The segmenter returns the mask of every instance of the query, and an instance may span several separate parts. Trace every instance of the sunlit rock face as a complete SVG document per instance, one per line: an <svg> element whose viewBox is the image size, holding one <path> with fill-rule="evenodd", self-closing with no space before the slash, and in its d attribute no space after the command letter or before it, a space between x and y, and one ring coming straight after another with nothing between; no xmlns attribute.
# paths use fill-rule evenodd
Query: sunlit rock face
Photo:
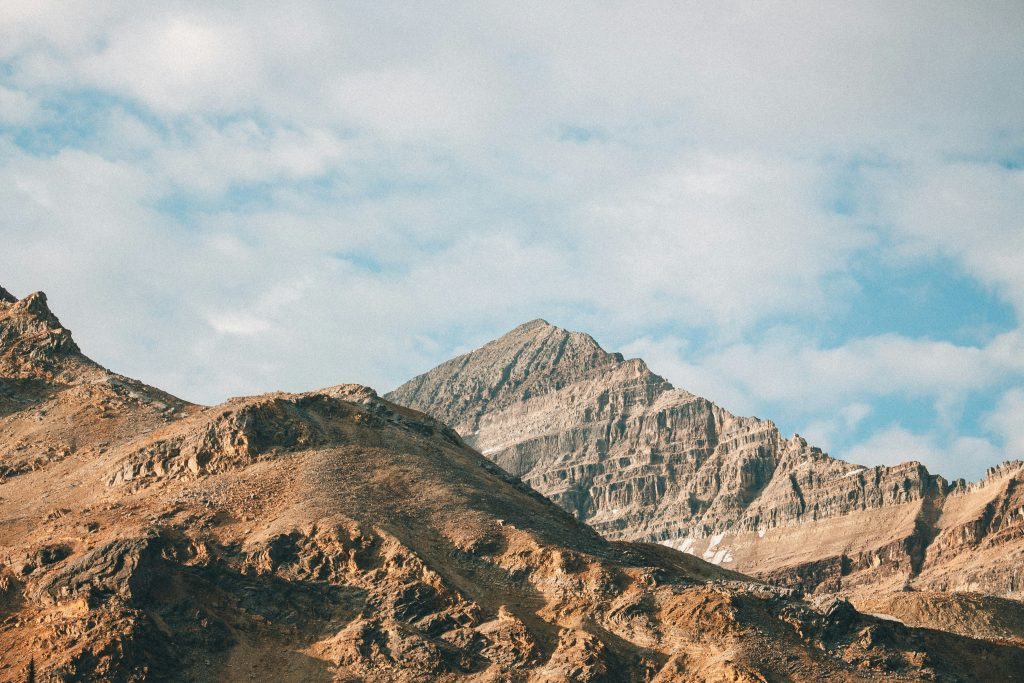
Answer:
<svg viewBox="0 0 1024 683"><path fill-rule="evenodd" d="M659 545L611 542L469 447L454 430L422 413L384 400L366 386L342 385L304 393L278 393L236 398L214 407L190 404L144 384L109 372L85 358L40 296L26 302L0 292L0 565L0 681L284 681L450 682L463 681L571 681L586 682L828 680L1007 680L1024 666L1024 648L1004 638L1014 624L992 622L1000 639L978 640L942 630L918 629L860 612L845 600L806 601L794 590L769 584ZM657 381L577 336L563 350L586 364L643 381L608 398L620 411L658 402ZM757 468L739 471L730 485L740 499L761 485ZM645 494L639 485L620 499L641 510ZM976 637L990 622L977 618L958 631ZM732 451L751 452L739 427ZM670 419L682 425L692 422L685 408ZM913 603L917 619L931 618L921 603ZM705 459L722 450L715 435Z"/></svg>
<svg viewBox="0 0 1024 683"><path fill-rule="evenodd" d="M672 386L640 361L604 351L590 336L536 320L407 382L387 396L391 400L426 412L454 427L468 443L610 539L659 542L725 566L765 576L809 590L853 592L881 587L897 590L915 583L941 588L983 590L1005 595L1021 592L1021 581L1001 558L988 563L999 568L944 572L936 565L965 549L996 542L1005 553L1018 537L1024 513L998 515L1002 540L992 542L993 525L974 501L1006 500L1006 482L1022 479L1020 463L1009 463L983 482L970 486L950 483L913 462L887 467L865 468L830 457L798 436L784 438L770 420L736 416L707 400ZM1001 509L1015 504L994 502Z"/></svg>

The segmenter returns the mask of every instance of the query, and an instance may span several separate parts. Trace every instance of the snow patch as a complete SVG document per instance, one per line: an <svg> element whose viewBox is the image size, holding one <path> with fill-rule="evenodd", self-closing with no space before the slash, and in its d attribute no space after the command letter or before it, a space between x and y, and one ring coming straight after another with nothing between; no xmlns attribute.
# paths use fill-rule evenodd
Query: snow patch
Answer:
<svg viewBox="0 0 1024 683"><path fill-rule="evenodd" d="M762 527L758 529L757 533L759 538L763 538L768 530L764 527Z"/></svg>
<svg viewBox="0 0 1024 683"><path fill-rule="evenodd" d="M733 557L729 549L725 548L717 551L710 561L716 565L720 565L724 562L733 562Z"/></svg>
<svg viewBox="0 0 1024 683"><path fill-rule="evenodd" d="M844 478L851 477L866 471L866 468L857 468L846 473L841 477Z"/></svg>
<svg viewBox="0 0 1024 683"><path fill-rule="evenodd" d="M691 538L679 538L661 541L660 540L659 544L688 554L695 555L693 551L693 547L695 543L695 539Z"/></svg>
<svg viewBox="0 0 1024 683"><path fill-rule="evenodd" d="M905 625L903 621L891 615L879 613L867 613L871 616L882 620L894 622Z"/></svg>
<svg viewBox="0 0 1024 683"><path fill-rule="evenodd" d="M726 533L721 533L714 536L712 536L707 547L702 556L707 561L715 563L714 559L718 553L723 551L716 551L716 547L721 543Z"/></svg>

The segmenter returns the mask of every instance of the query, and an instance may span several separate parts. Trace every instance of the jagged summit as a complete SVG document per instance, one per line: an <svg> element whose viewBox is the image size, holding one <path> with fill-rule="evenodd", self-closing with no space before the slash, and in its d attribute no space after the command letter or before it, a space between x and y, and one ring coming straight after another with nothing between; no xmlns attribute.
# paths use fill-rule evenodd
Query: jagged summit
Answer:
<svg viewBox="0 0 1024 683"><path fill-rule="evenodd" d="M36 291L31 293L20 299L5 288L0 285L0 304L11 304L20 305L22 309L29 310L35 314L43 317L56 319L53 313L49 310L47 295L42 291Z"/></svg>
<svg viewBox="0 0 1024 683"><path fill-rule="evenodd" d="M536 318L520 325L514 328L507 334L511 334L519 330L529 330L536 329L553 328L554 326L546 320L541 318Z"/></svg>
<svg viewBox="0 0 1024 683"><path fill-rule="evenodd" d="M71 333L50 310L45 293L36 291L19 300L4 289L0 301L0 377L27 379L31 378L70 382L81 380L103 370L82 354Z"/></svg>
<svg viewBox="0 0 1024 683"><path fill-rule="evenodd" d="M612 538L655 540L675 537L692 524L708 534L737 519L737 510L757 496L788 447L770 422L736 417L701 398L675 388L640 361L605 351L590 335L532 321L470 353L451 360L388 393L388 399L426 412L449 424L485 454ZM724 473L712 472L723 456L718 450L733 452L733 457L752 462Z"/></svg>
<svg viewBox="0 0 1024 683"><path fill-rule="evenodd" d="M181 416L190 408L190 404L136 380L110 372L84 355L70 333L49 308L45 293L36 292L18 300L4 290L0 308L0 436L14 445L0 458L0 480L29 472L44 465L62 460L78 452L93 452L121 438L131 438L139 427L160 425Z"/></svg>
<svg viewBox="0 0 1024 683"><path fill-rule="evenodd" d="M629 375L633 384L649 387L642 392L644 401L659 391L671 389L670 383L652 373L641 360L625 360L621 354L607 352L588 334L566 330L539 319L528 322L475 350L446 362L434 369L409 381L387 395L389 399L401 404L422 409L466 435L477 431L479 418L484 411L493 412L526 400L556 392L566 386L608 373Z"/></svg>

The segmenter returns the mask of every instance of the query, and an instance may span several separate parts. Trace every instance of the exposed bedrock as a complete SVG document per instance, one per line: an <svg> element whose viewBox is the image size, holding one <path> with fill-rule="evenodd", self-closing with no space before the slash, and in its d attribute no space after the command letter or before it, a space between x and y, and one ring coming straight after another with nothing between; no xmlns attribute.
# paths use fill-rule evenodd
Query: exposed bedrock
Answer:
<svg viewBox="0 0 1024 683"><path fill-rule="evenodd" d="M1021 463L1007 463L978 484L950 483L913 461L890 467L865 468L830 457L798 436L784 438L772 421L734 415L703 398L673 387L641 361L606 352L587 334L565 331L538 319L415 378L387 395L391 400L426 412L453 426L468 443L609 538L661 542L739 570L784 578L809 590L835 590L878 582L899 587L913 581L938 581L947 587L972 585L1002 594L1019 591L1017 574L1001 569L944 573L934 568L968 548L1019 541L1024 510L1016 482L1022 481ZM885 533L865 532L864 524L884 525ZM785 538L802 545L787 548Z"/></svg>

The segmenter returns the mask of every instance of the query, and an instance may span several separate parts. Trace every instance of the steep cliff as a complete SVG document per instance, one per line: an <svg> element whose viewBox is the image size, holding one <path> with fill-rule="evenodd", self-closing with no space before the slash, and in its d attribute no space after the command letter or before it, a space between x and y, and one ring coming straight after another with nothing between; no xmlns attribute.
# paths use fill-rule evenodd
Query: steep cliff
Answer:
<svg viewBox="0 0 1024 683"><path fill-rule="evenodd" d="M798 436L785 439L771 421L734 415L707 400L671 386L639 360L604 351L589 335L563 330L540 320L524 324L502 337L415 378L388 394L389 400L421 410L451 424L467 442L609 538L662 543L719 564L811 590L830 591L904 587L916 583L938 588L982 590L1005 595L1022 591L1018 574L992 564L945 573L938 565L956 560L963 549L994 542L1013 557L1024 517L1014 511L1015 487L1007 494L997 484L953 485L916 463L866 468L830 457ZM1020 466L1011 464L1002 473L1015 482ZM989 514L985 506L991 503L1002 512Z"/></svg>

